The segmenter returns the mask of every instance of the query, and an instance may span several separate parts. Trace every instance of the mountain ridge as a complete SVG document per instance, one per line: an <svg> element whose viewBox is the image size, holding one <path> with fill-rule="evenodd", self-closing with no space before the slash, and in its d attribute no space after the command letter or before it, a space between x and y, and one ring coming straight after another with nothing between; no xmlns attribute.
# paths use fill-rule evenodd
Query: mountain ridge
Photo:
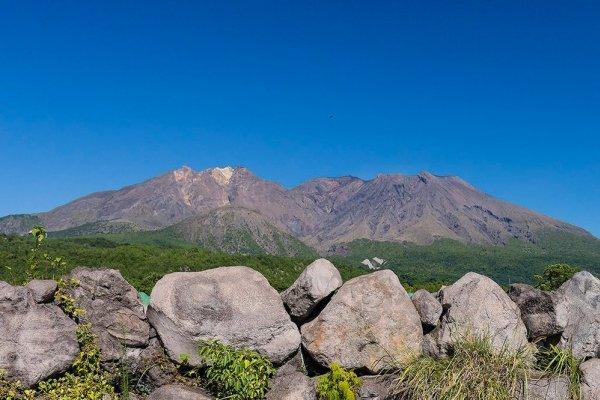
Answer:
<svg viewBox="0 0 600 400"><path fill-rule="evenodd" d="M200 171L184 166L136 184L126 186L120 189L96 192L79 198L44 213L13 215L0 218L0 233L23 234L28 223L36 221L46 226L49 231L62 231L102 221L105 228L112 221L150 231L164 229L192 217L196 217L224 207L230 207L251 210L275 228L322 252L334 246L360 239L428 244L442 237L467 243L486 244L506 244L511 238L535 243L537 232L543 228L585 236L592 236L589 232L575 226L498 199L478 190L458 176L422 172L416 175L382 174L368 180L352 176L314 178L288 189L277 183L260 178L244 167L218 167Z"/></svg>

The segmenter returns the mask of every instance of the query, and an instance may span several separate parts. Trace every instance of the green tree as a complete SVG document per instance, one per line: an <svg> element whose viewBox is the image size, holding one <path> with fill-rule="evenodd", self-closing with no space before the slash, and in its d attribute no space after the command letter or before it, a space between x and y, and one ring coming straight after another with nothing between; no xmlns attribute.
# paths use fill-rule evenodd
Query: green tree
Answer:
<svg viewBox="0 0 600 400"><path fill-rule="evenodd" d="M541 275L535 275L534 278L537 283L535 286L542 290L549 291L557 289L565 282L571 278L574 274L580 271L579 268L566 264L554 264L546 266Z"/></svg>

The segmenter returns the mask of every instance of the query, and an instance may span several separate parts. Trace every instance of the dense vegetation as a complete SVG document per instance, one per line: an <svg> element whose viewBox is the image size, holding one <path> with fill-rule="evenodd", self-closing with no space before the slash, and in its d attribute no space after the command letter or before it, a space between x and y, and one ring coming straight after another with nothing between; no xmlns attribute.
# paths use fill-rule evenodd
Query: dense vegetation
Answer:
<svg viewBox="0 0 600 400"><path fill-rule="evenodd" d="M543 270L547 265L566 263L600 275L600 241L594 238L554 233L543 233L535 245L515 240L503 246L470 245L449 240L440 240L428 246L359 240L348 244L344 255L330 256L345 280L369 271L359 263L366 258L379 257L387 260L385 266L395 271L408 290L423 288L433 291L438 289L440 285L452 283L467 272L473 271L487 275L502 285L518 282L535 283L534 276L543 277ZM117 268L138 290L149 292L156 281L165 274L176 271L197 271L219 266L236 265L245 265L260 271L277 290L286 289L317 255L311 252L300 258L293 258L260 254L229 254L207 250L165 234L159 236L142 232L101 235L92 237L64 238L50 237L44 244L43 253L50 262L43 262L37 273L46 277L59 277L77 265ZM30 264L30 251L34 246L34 239L29 237L7 236L0 235L0 279L13 283L21 283L28 279L28 272L24 266Z"/></svg>
<svg viewBox="0 0 600 400"><path fill-rule="evenodd" d="M397 273L404 284L436 290L441 284L449 284L471 270L490 277L503 286L516 282L535 283L534 276L542 274L545 267L550 264L566 263L600 275L600 240L594 238L548 232L543 232L535 244L514 240L503 246L471 245L449 240L440 240L428 246L364 240L355 241L349 244L343 257L334 257L333 261L357 266L365 258L379 257L387 260L385 267L392 269Z"/></svg>
<svg viewBox="0 0 600 400"><path fill-rule="evenodd" d="M244 265L255 269L263 274L276 289L282 290L288 287L299 275L312 259L301 259L264 255L233 255L208 251L192 246L136 244L120 243L96 236L95 238L81 238L47 239L40 252L51 256L59 255L63 258L60 263L40 263L34 275L40 277L56 278L63 275L76 266L108 267L118 269L129 282L139 290L149 293L157 280L167 273L178 271L198 271L220 266ZM30 237L8 236L0 235L0 279L12 283L22 283L30 279L28 268L31 249L35 247L35 240ZM345 280L365 272L362 268L349 266L341 262L338 267Z"/></svg>

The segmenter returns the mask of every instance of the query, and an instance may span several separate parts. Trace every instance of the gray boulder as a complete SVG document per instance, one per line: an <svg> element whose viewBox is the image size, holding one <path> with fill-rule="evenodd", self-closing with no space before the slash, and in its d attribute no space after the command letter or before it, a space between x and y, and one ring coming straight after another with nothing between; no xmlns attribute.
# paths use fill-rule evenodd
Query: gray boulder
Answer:
<svg viewBox="0 0 600 400"><path fill-rule="evenodd" d="M37 280L37 279L29 282L26 286L30 291L32 295L33 300L38 303L48 303L53 301L54 295L57 290L57 285L56 281L52 280Z"/></svg>
<svg viewBox="0 0 600 400"><path fill-rule="evenodd" d="M19 380L26 386L31 386L48 377L64 371L71 366L79 351L76 335L76 324L61 311L57 306L49 304L37 304L27 288L20 286L12 286L4 282L0 282L0 369L5 371L7 379Z"/></svg>
<svg viewBox="0 0 600 400"><path fill-rule="evenodd" d="M441 305L434 295L424 289L420 289L413 294L412 301L420 317L422 324L429 328L434 328L438 323L443 310Z"/></svg>
<svg viewBox="0 0 600 400"><path fill-rule="evenodd" d="M75 287L68 290L74 298L78 306L86 310L85 319L91 323L93 332L97 337L104 361L119 360L129 348L144 347L148 345L150 328L136 290L123 278L119 271L112 269L100 269L80 267L71 271L70 278L75 278L78 283Z"/></svg>
<svg viewBox="0 0 600 400"><path fill-rule="evenodd" d="M222 267L200 272L179 272L166 275L158 281L151 294L151 301L148 311L148 318L156 330L169 356L175 361L179 361L182 354L187 354L190 364L198 365L202 362L197 354L198 341L202 339L217 339L235 347L245 347L253 349L269 357L275 364L281 364L299 348L300 336L297 328L285 310L282 300L277 292L260 273L246 267Z"/></svg>
<svg viewBox="0 0 600 400"><path fill-rule="evenodd" d="M546 338L560 333L564 329L557 322L554 302L553 297L550 293L542 291L526 284L512 284L508 293L510 298L519 308L521 313L521 317L527 329L528 337L533 340L541 338Z"/></svg>
<svg viewBox="0 0 600 400"><path fill-rule="evenodd" d="M441 357L442 355L440 351L439 340L440 331L439 327L425 334L423 338L423 354L430 357L437 358Z"/></svg>
<svg viewBox="0 0 600 400"><path fill-rule="evenodd" d="M361 369L376 373L391 367L394 361L402 361L412 354L421 353L423 334L420 318L413 304L395 274L387 269L355 278L345 283L338 291L319 315L313 320L301 327L303 345L313 359L326 368L333 362L339 362L344 368Z"/></svg>
<svg viewBox="0 0 600 400"><path fill-rule="evenodd" d="M156 338L150 338L149 345L145 348L128 348L124 356L124 361L131 375L141 377L137 385L143 386L146 390L150 389L154 389L174 382L178 375L178 371L175 365L166 355L158 339ZM119 373L118 367L123 367L122 364L113 366L116 368L110 372Z"/></svg>
<svg viewBox="0 0 600 400"><path fill-rule="evenodd" d="M271 379L269 392L267 393L266 400L316 400L316 394L315 379L307 376L303 363L301 354L299 351L295 357L279 368L275 376Z"/></svg>
<svg viewBox="0 0 600 400"><path fill-rule="evenodd" d="M584 271L576 274L568 281L563 284L555 293L557 323L564 328L560 345L566 348L572 348L574 356L581 358L600 357L600 280L588 272Z"/></svg>
<svg viewBox="0 0 600 400"><path fill-rule="evenodd" d="M588 360L581 364L580 369L582 373L581 393L584 400L596 400L600 399L600 359L596 358Z"/></svg>
<svg viewBox="0 0 600 400"><path fill-rule="evenodd" d="M392 389L397 376L388 374L382 374L384 375L370 376L361 376L362 384L358 392L357 400L388 400L396 397L392 395Z"/></svg>
<svg viewBox="0 0 600 400"><path fill-rule="evenodd" d="M340 273L332 263L322 258L315 261L308 266L291 286L280 295L290 314L295 320L302 321L308 318L316 307L342 285L342 279Z"/></svg>
<svg viewBox="0 0 600 400"><path fill-rule="evenodd" d="M161 387L152 392L148 397L147 400L213 400L214 398L198 388L190 387L177 384L169 384Z"/></svg>
<svg viewBox="0 0 600 400"><path fill-rule="evenodd" d="M443 352L447 351L455 341L468 337L488 337L494 347L498 350L505 347L510 350L518 350L528 345L526 328L520 317L519 309L498 284L485 276L470 272L465 275L452 285L444 288L440 291L442 305L446 311L442 318L440 336L440 347Z"/></svg>

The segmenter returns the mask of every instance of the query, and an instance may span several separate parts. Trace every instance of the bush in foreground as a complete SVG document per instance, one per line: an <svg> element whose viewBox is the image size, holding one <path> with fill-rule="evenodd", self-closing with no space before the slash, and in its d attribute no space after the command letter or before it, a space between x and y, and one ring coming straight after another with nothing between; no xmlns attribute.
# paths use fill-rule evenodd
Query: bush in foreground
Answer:
<svg viewBox="0 0 600 400"><path fill-rule="evenodd" d="M206 365L205 377L208 387L220 398L235 400L246 400L263 399L269 387L269 380L275 373L275 369L269 359L249 349L237 349L215 340L201 342L199 346L199 354Z"/></svg>
<svg viewBox="0 0 600 400"><path fill-rule="evenodd" d="M506 400L517 398L523 388L523 382L528 382L528 372L532 365L532 357L528 351L516 352L511 352L507 349L494 349L489 338L466 338L454 344L453 352L447 358L437 359L426 356L416 356L400 367L399 375L395 382L393 391L402 398L440 400L478 400L483 399Z"/></svg>
<svg viewBox="0 0 600 400"><path fill-rule="evenodd" d="M321 400L355 400L356 396L356 392L361 385L361 380L354 372L346 370L337 363L332 363L330 367L331 372L319 377L316 389L318 398Z"/></svg>

